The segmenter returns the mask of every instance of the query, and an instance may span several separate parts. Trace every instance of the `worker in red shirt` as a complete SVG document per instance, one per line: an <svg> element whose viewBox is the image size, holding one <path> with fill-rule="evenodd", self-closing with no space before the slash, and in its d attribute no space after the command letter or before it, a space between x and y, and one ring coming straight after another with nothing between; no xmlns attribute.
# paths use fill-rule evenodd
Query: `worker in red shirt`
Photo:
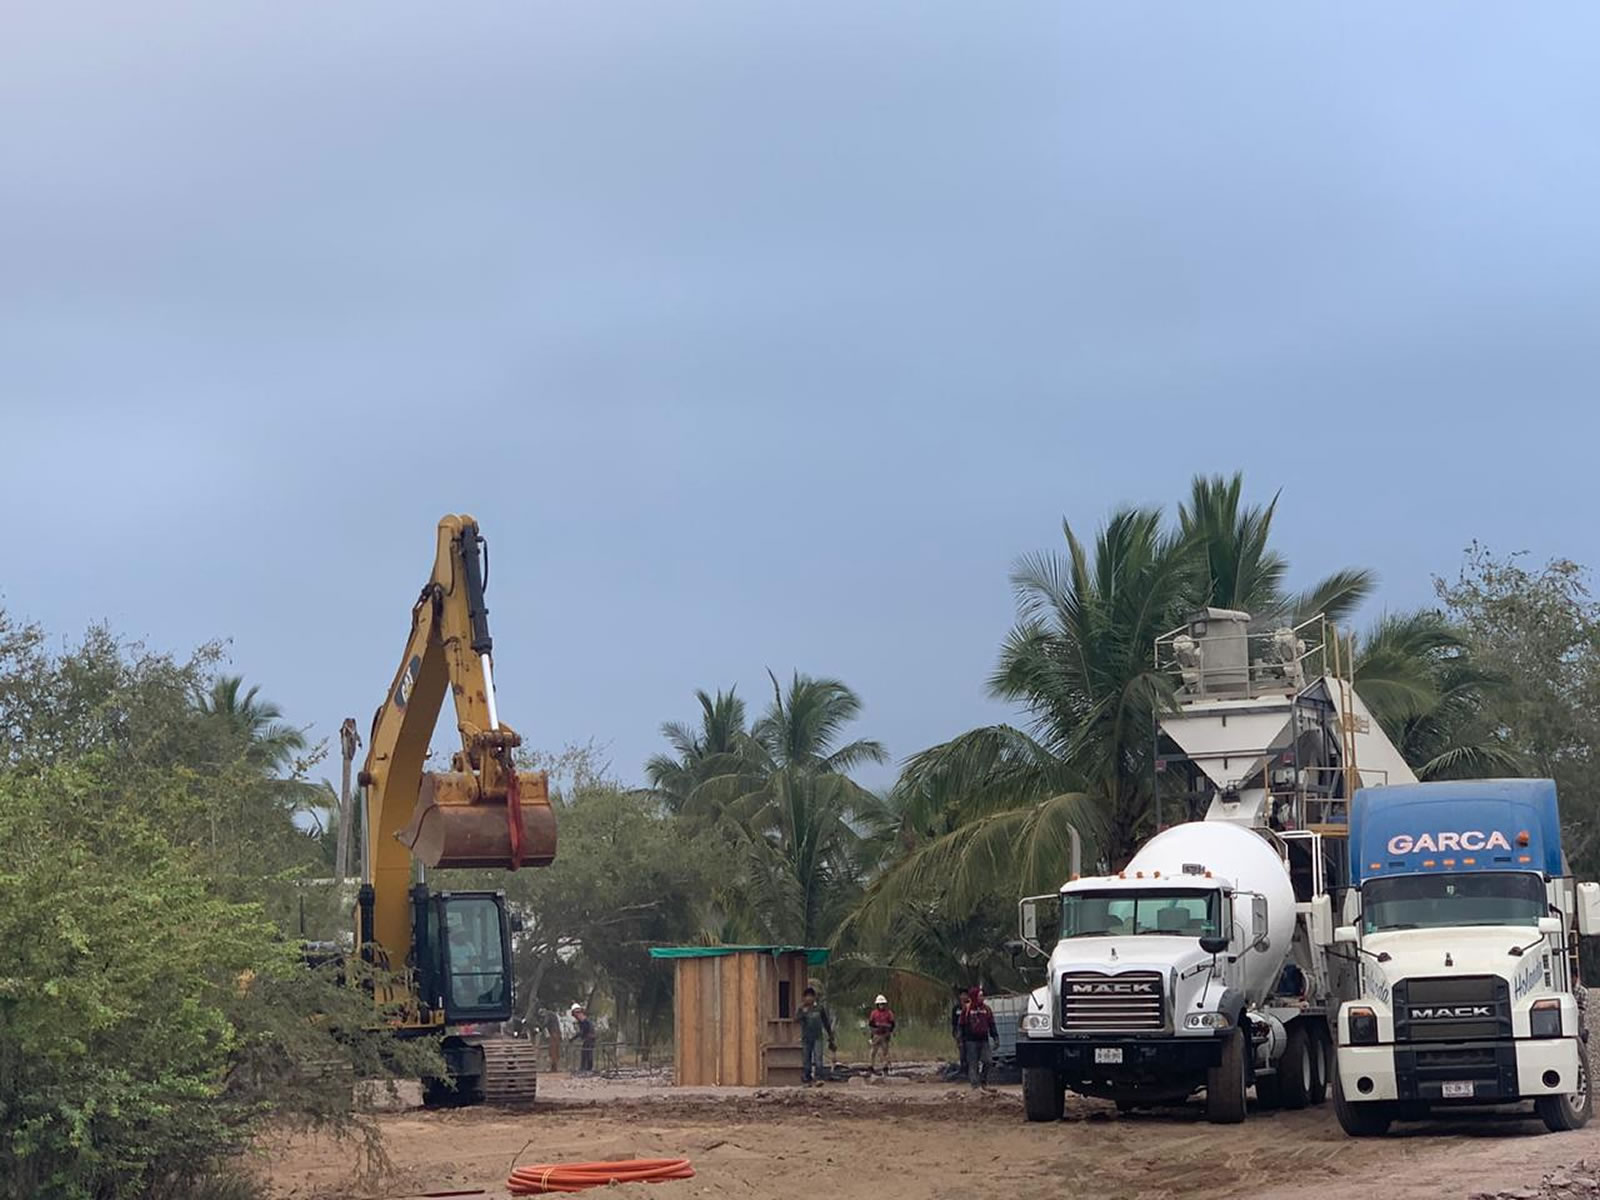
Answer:
<svg viewBox="0 0 1600 1200"><path fill-rule="evenodd" d="M895 1016L885 996L881 994L876 997L873 1009L868 1013L867 1023L871 1048L869 1073L876 1075L881 1059L884 1074L888 1074L890 1062L890 1044L896 1025Z"/></svg>
<svg viewBox="0 0 1600 1200"><path fill-rule="evenodd" d="M998 1038L997 1023L993 1012L985 1002L981 986L971 989L971 1002L964 1012L961 1023L962 1034L965 1042L965 1054L971 1086L975 1089L986 1087L993 1059L992 1043Z"/></svg>

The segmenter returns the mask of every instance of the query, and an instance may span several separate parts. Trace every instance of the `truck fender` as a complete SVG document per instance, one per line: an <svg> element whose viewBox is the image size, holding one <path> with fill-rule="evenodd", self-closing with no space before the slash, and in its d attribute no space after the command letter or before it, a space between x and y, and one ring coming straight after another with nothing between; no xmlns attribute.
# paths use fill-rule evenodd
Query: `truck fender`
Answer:
<svg viewBox="0 0 1600 1200"><path fill-rule="evenodd" d="M1235 1025L1239 1024L1245 1007L1246 998L1243 992L1233 988L1226 988L1218 1000L1217 1011L1227 1017L1231 1024Z"/></svg>

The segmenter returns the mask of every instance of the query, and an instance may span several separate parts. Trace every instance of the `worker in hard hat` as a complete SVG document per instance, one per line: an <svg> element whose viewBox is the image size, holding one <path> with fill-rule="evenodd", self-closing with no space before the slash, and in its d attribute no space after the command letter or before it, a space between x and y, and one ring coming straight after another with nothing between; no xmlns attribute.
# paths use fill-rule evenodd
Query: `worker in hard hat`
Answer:
<svg viewBox="0 0 1600 1200"><path fill-rule="evenodd" d="M867 1022L870 1044L870 1056L869 1073L876 1076L881 1061L884 1074L888 1074L890 1063L890 1044L896 1025L895 1016L885 995L879 994L875 999L873 1008L868 1015Z"/></svg>

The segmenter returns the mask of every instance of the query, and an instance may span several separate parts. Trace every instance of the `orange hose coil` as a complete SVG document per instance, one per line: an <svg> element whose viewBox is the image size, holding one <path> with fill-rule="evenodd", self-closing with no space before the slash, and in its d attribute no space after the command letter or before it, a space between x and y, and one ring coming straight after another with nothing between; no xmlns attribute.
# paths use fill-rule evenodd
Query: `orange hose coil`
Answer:
<svg viewBox="0 0 1600 1200"><path fill-rule="evenodd" d="M640 1159L559 1164L534 1164L515 1168L506 1185L513 1196L518 1196L580 1191L613 1183L654 1182L693 1178L695 1173L688 1158L673 1159Z"/></svg>

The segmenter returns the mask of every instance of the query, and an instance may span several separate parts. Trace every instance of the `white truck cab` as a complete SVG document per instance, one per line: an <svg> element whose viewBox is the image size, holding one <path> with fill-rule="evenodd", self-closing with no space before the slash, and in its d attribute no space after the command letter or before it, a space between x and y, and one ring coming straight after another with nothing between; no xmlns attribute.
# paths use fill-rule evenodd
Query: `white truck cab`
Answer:
<svg viewBox="0 0 1600 1200"><path fill-rule="evenodd" d="M1600 929L1600 888L1572 881L1562 852L1556 791L1550 780L1480 780L1426 783L1357 793L1350 813L1351 886L1335 945L1355 960L1356 992L1338 1008L1336 1108L1341 1125L1352 1137L1382 1134L1395 1119L1419 1119L1442 1107L1531 1103L1550 1131L1577 1129L1588 1122L1592 1106L1585 1051L1588 1029L1578 972L1577 933Z"/></svg>

